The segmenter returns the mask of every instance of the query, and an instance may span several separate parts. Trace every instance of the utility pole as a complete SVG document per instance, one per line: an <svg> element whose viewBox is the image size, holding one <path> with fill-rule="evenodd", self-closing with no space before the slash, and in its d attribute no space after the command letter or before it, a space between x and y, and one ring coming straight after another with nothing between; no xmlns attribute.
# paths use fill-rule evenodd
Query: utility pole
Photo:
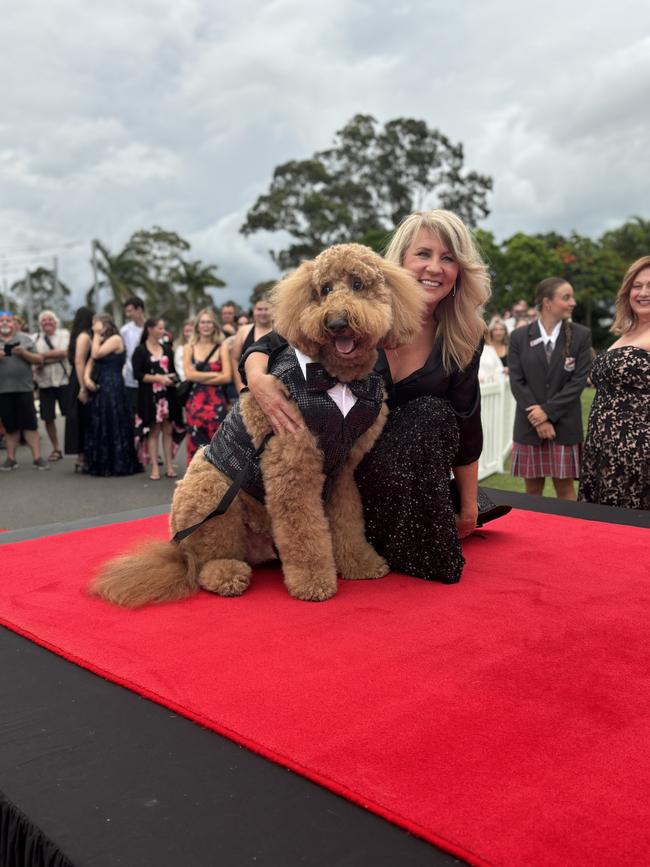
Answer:
<svg viewBox="0 0 650 867"><path fill-rule="evenodd" d="M4 254L2 257L2 309L8 309L9 302L7 286L7 266L6 257Z"/></svg>
<svg viewBox="0 0 650 867"><path fill-rule="evenodd" d="M97 269L96 249L97 243L94 239L91 242L91 260L93 272L93 305L95 313L100 313L99 298L99 291Z"/></svg>
<svg viewBox="0 0 650 867"><path fill-rule="evenodd" d="M27 304L28 328L30 334L34 334L34 306L31 276L29 269L26 269Z"/></svg>
<svg viewBox="0 0 650 867"><path fill-rule="evenodd" d="M53 280L53 299L55 303L55 308L57 313L61 314L61 308L57 309L60 301L64 301L62 297L60 299L58 276L58 256L54 255L53 258L53 266L52 270Z"/></svg>

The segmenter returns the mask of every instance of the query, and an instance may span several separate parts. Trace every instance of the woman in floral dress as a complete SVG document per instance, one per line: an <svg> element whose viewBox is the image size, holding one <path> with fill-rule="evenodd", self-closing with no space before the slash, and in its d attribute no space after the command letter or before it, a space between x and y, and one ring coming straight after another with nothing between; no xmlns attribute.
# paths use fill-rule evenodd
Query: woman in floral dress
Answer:
<svg viewBox="0 0 650 867"><path fill-rule="evenodd" d="M135 419L137 456L144 467L151 463L150 480L161 479L158 463L159 439L161 435L166 478L175 478L176 474L172 460L185 434L182 417L182 410L176 398L175 384L177 380L172 349L168 344L162 342L165 331L164 320L154 317L146 320L140 343L133 352L132 362L134 377L139 383L136 415Z"/></svg>
<svg viewBox="0 0 650 867"><path fill-rule="evenodd" d="M597 391L590 412L578 500L604 505L650 511L650 256L644 256L633 263L628 270L616 297L615 318L610 331L619 338L606 350L598 354L592 368L591 377Z"/></svg>
<svg viewBox="0 0 650 867"><path fill-rule="evenodd" d="M232 371L230 357L223 344L224 335L219 325L215 312L209 308L204 308L197 315L192 336L184 351L184 371L186 380L195 383L185 406L186 424L189 434L187 445L187 458L188 464L199 447L208 444L227 413L227 401L223 387L232 381Z"/></svg>

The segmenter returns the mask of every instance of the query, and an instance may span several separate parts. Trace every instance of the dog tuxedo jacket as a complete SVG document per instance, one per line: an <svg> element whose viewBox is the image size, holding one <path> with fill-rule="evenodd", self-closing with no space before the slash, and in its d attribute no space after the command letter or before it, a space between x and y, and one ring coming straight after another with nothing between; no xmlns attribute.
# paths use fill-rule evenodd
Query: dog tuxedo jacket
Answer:
<svg viewBox="0 0 650 867"><path fill-rule="evenodd" d="M323 473L325 478L322 496L327 501L334 482L354 443L377 419L383 402L384 384L382 376L373 371L365 379L339 384L318 363L309 363L309 359L297 350L289 346L274 358L269 372L284 384L290 397L298 405L307 427L314 436L323 455ZM235 404L204 451L205 458L229 478L234 479L247 467L242 489L263 503L265 498L259 456L244 423L239 404ZM339 396L334 392L347 389L352 395L353 405L346 411L339 406Z"/></svg>

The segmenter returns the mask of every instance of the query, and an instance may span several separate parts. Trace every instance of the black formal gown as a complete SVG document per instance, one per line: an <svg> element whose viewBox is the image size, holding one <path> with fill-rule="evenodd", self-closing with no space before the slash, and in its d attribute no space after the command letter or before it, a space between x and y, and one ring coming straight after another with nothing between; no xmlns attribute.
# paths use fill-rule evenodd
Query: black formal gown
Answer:
<svg viewBox="0 0 650 867"><path fill-rule="evenodd" d="M436 343L424 366L399 382L393 383L386 358L381 353L376 369L383 374L387 388L390 412L386 425L372 450L367 454L357 470L356 477L363 504L367 538L394 570L427 580L456 583L460 578L464 562L455 522L449 484L452 467L471 463L478 459L482 446L482 431L480 417L480 390L478 380L479 348L468 368L447 373L443 368L440 344Z"/></svg>
<svg viewBox="0 0 650 867"><path fill-rule="evenodd" d="M134 474L142 469L136 454L134 438L134 426L122 374L126 353L114 353L94 361L93 370L93 378L97 384L97 391L91 393L88 405L88 422L84 451L87 473L96 476L117 476Z"/></svg>

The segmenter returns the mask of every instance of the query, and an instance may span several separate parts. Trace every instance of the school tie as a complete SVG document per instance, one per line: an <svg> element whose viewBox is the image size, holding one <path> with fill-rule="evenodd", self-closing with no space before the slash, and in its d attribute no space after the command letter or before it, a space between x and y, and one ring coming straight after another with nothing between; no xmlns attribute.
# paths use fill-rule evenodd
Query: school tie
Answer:
<svg viewBox="0 0 650 867"><path fill-rule="evenodd" d="M551 359L553 352L553 345L551 340L549 339L545 346L545 351L547 363L550 365Z"/></svg>

